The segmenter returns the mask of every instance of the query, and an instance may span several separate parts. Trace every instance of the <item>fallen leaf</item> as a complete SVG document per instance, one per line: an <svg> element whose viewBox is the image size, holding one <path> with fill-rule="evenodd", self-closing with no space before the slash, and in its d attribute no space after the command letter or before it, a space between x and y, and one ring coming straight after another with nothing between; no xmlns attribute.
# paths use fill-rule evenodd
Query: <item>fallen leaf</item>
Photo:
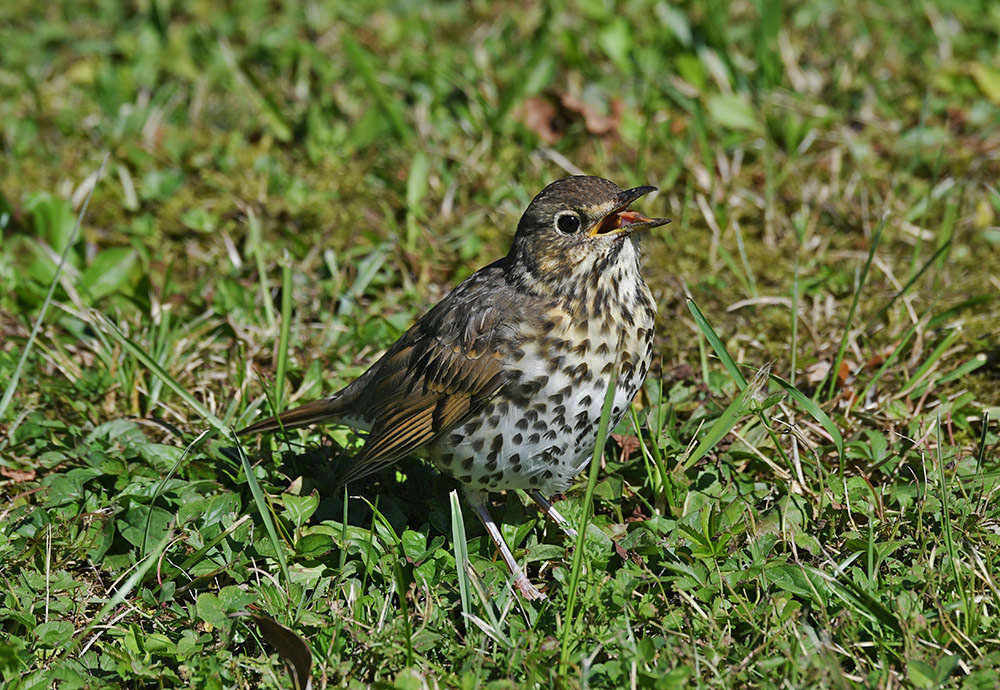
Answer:
<svg viewBox="0 0 1000 690"><path fill-rule="evenodd" d="M526 127L537 135L543 141L548 144L553 144L561 138L562 134L556 126L558 111L555 105L545 98L537 96L529 98L524 102L522 112L522 119Z"/></svg>
<svg viewBox="0 0 1000 690"><path fill-rule="evenodd" d="M312 657L308 643L298 634L269 617L245 612L238 612L230 615L234 617L249 617L256 623L262 638L275 648L288 667L292 682L292 687L298 690L309 690L311 686L311 667Z"/></svg>
<svg viewBox="0 0 1000 690"><path fill-rule="evenodd" d="M575 95L568 93L563 93L560 97L560 102L565 109L583 117L585 128L589 133L601 136L616 133L619 129L624 111L624 102L618 98L614 98L610 101L609 112L605 114L601 112L592 104Z"/></svg>
<svg viewBox="0 0 1000 690"><path fill-rule="evenodd" d="M837 377L838 381L841 386L845 385L851 375L851 371L854 369L853 362L846 360L842 360L837 373Z"/></svg>
<svg viewBox="0 0 1000 690"><path fill-rule="evenodd" d="M574 93L562 92L532 97L525 100L520 109L520 116L525 126L547 144L553 144L562 137L569 123L582 120L587 132L596 136L608 136L616 134L620 127L625 108L625 102L618 98L611 98L606 104L592 98L588 99Z"/></svg>
<svg viewBox="0 0 1000 690"><path fill-rule="evenodd" d="M831 367L831 363L824 361L820 361L806 367L805 371L806 381L810 384L815 385L823 381L826 377Z"/></svg>
<svg viewBox="0 0 1000 690"><path fill-rule="evenodd" d="M1 475L16 482L24 482L33 481L36 477L36 473L33 469L21 470L4 467L0 467L0 475Z"/></svg>
<svg viewBox="0 0 1000 690"><path fill-rule="evenodd" d="M612 433L611 437L621 449L620 462L626 462L632 454L641 447L639 439L635 435L616 434Z"/></svg>

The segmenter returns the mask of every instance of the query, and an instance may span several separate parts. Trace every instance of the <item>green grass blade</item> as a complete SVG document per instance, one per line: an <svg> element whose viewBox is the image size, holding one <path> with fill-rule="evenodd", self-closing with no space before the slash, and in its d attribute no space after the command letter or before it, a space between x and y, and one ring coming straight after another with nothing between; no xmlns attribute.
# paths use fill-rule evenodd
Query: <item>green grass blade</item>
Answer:
<svg viewBox="0 0 1000 690"><path fill-rule="evenodd" d="M276 324L277 319L272 302L268 277L264 258L265 254L263 247L261 228L261 222L251 207L247 211L248 242L256 264L258 280L260 289L260 299L267 317L267 324L272 327Z"/></svg>
<svg viewBox="0 0 1000 690"><path fill-rule="evenodd" d="M945 374L934 380L934 385L942 385L961 378L969 374L987 364L989 357L984 353L978 353L949 373Z"/></svg>
<svg viewBox="0 0 1000 690"><path fill-rule="evenodd" d="M471 608L468 571L469 567L468 546L461 505L457 491L452 490L449 495L451 510L451 518L452 536L460 598L463 613L466 618L474 613ZM468 621L463 617L463 627L468 628Z"/></svg>
<svg viewBox="0 0 1000 690"><path fill-rule="evenodd" d="M387 90L378 77L374 57L355 39L350 31L342 31L341 36L341 43L345 53L365 83L369 91L374 97L379 107L387 117L398 137L405 142L413 138L413 131L407 123L401 106L402 100L390 97Z"/></svg>
<svg viewBox="0 0 1000 690"><path fill-rule="evenodd" d="M696 463L723 438L730 432L737 422L749 408L750 400L749 387L742 390L715 421L689 456L680 460L680 468L685 471Z"/></svg>
<svg viewBox="0 0 1000 690"><path fill-rule="evenodd" d="M292 279L291 260L286 250L282 270L282 286L281 323L276 364L275 383L275 415L281 412L284 408L284 399L285 381L292 306Z"/></svg>
<svg viewBox="0 0 1000 690"><path fill-rule="evenodd" d="M275 552L281 571L286 589L290 586L290 578L283 544L279 538L272 517L272 512L269 504L253 473L253 470L234 429L230 429L230 436L236 447L244 473L262 521L268 534L271 545Z"/></svg>
<svg viewBox="0 0 1000 690"><path fill-rule="evenodd" d="M797 403L831 436L838 451L840 458L844 459L844 442L843 437L838 427L816 402L805 395L789 382L772 373L769 378L780 385L791 398Z"/></svg>
<svg viewBox="0 0 1000 690"><path fill-rule="evenodd" d="M953 536L948 497L947 482L945 473L942 449L941 422L940 408L938 409L936 420L936 438L937 442L936 453L939 481L939 496L941 503L941 518L950 565L950 570L963 605L964 619L964 626L968 631L972 619L970 604L958 568L958 559Z"/></svg>
<svg viewBox="0 0 1000 690"><path fill-rule="evenodd" d="M90 311L91 315L98 326L115 340L153 374L158 377L201 417L222 435L228 434L228 430L224 423L212 413L177 382L175 378L165 371L156 360L124 334L112 321L102 314L96 311Z"/></svg>
<svg viewBox="0 0 1000 690"><path fill-rule="evenodd" d="M857 288L854 292L843 334L834 363L826 378L817 388L817 396L829 381L827 396L832 397L837 381L837 377L850 337L850 333L861 292L863 291L875 253L879 245L883 229L888 218L887 213L882 216L874 234L866 261L862 269Z"/></svg>
<svg viewBox="0 0 1000 690"><path fill-rule="evenodd" d="M686 302L688 308L700 330L705 336L728 372L741 390L746 388L747 382L736 363L729 354L718 335L702 313L693 299L689 297Z"/></svg>
<svg viewBox="0 0 1000 690"><path fill-rule="evenodd" d="M373 512L373 524L376 519L392 542L392 547L396 553L392 561L393 575L399 603L399 607L403 622L407 665L413 666L413 660L412 629L406 595L409 588L410 582L404 573L400 563L406 560L406 554L401 540L389 521L376 505L368 502Z"/></svg>
<svg viewBox="0 0 1000 690"><path fill-rule="evenodd" d="M71 248L75 242L83 219L89 206L93 194L102 178L105 167L110 154L106 153L98 170L94 183L88 192L74 225L63 249L40 310L16 366L0 400L0 420L5 419L5 414L11 402L27 359L31 351L45 317Z"/></svg>
<svg viewBox="0 0 1000 690"><path fill-rule="evenodd" d="M795 260L792 293L791 326L791 345L790 382L793 387L795 385L797 366L798 335L799 307L800 290L799 288L800 272L798 250L797 248Z"/></svg>
<svg viewBox="0 0 1000 690"><path fill-rule="evenodd" d="M572 629L573 611L578 595L578 589L584 555L587 529L591 515L594 496L606 439L609 431L611 409L613 405L618 371L614 370L610 378L602 408L595 446L591 460L586 491L583 502L575 547L567 589L567 599L562 621L560 675L566 675L570 650L569 640Z"/></svg>
<svg viewBox="0 0 1000 690"><path fill-rule="evenodd" d="M866 386L858 398L862 402L868 399L870 392L888 369L893 366L910 341L922 319L918 319L917 322L913 323L904 334L898 345L894 348L892 352Z"/></svg>
<svg viewBox="0 0 1000 690"><path fill-rule="evenodd" d="M865 333L872 333L876 325L901 296L906 294L909 290L937 260L947 252L951 245L952 239L948 238L909 280L906 284L895 293L888 301L869 321L865 328Z"/></svg>
<svg viewBox="0 0 1000 690"><path fill-rule="evenodd" d="M953 344L960 334L960 329L952 328L926 359L921 364L917 369L908 383L899 391L898 396L903 396L909 394L926 375L930 372L932 368L941 358L946 350Z"/></svg>
<svg viewBox="0 0 1000 690"><path fill-rule="evenodd" d="M158 483L149 502L150 511L147 514L142 541L140 549L140 554L145 554L153 513L152 509L161 493L166 483L174 475L181 464L190 454L205 438L208 434L210 430L205 430L189 444L186 446L169 471L161 479Z"/></svg>
<svg viewBox="0 0 1000 690"><path fill-rule="evenodd" d="M174 527L172 522L165 535L160 541L138 565L132 574L101 608L97 614L74 639L73 650L78 646L80 641L97 625L102 621L128 596L137 585L143 581L150 568L157 563L160 557L174 536Z"/></svg>

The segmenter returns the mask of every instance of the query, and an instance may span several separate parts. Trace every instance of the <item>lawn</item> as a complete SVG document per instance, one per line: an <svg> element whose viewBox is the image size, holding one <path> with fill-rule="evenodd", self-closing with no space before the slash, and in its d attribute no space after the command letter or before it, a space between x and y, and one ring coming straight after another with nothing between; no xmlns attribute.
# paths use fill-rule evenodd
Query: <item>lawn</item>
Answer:
<svg viewBox="0 0 1000 690"><path fill-rule="evenodd" d="M1000 2L629 2L244 2L86 1L0 4L0 685L6 688L290 687L310 674L313 688L997 687L1000 662L1000 334ZM452 498L457 484L414 457L342 490L335 471L364 441L345 428L327 427L235 442L231 433L265 412L312 400L349 382L460 279L505 253L522 209L545 183L579 171L661 190L636 207L674 220L645 237L645 274L658 304L655 364L629 415L607 439L594 484L586 472L556 505L574 524L588 524L582 547L540 516L523 494L496 495L493 509L516 556L549 599L528 603L512 592L502 561L469 509Z"/></svg>

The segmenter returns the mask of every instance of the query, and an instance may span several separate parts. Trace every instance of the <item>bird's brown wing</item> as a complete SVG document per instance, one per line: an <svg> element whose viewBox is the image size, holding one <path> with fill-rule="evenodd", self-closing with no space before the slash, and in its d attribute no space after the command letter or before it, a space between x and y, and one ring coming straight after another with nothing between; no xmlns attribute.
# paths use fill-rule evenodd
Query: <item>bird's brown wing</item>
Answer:
<svg viewBox="0 0 1000 690"><path fill-rule="evenodd" d="M468 302L458 301L440 304L417 323L376 365L373 377L366 382L361 405L372 426L364 448L354 459L342 480L346 483L375 472L434 440L480 409L505 383L500 361L502 343L505 339L500 309L480 303L473 309Z"/></svg>

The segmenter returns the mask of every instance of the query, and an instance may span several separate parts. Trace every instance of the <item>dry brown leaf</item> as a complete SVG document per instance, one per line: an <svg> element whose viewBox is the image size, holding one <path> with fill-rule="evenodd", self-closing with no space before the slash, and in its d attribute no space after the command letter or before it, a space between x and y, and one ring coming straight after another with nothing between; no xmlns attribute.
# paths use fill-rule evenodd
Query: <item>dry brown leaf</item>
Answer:
<svg viewBox="0 0 1000 690"><path fill-rule="evenodd" d="M21 470L4 467L0 467L0 475L1 475L16 482L24 482L33 481L36 477L36 473L34 469Z"/></svg>
<svg viewBox="0 0 1000 690"><path fill-rule="evenodd" d="M831 367L830 363L825 361L821 361L810 365L805 370L805 374L806 380L809 384L814 385L818 384L825 379Z"/></svg>
<svg viewBox="0 0 1000 690"><path fill-rule="evenodd" d="M600 136L617 133L621 123L622 115L624 111L624 103L621 99L615 98L611 100L608 114L601 113L594 106L575 95L568 93L560 94L560 103L567 110L582 116L585 127L589 133Z"/></svg>
<svg viewBox="0 0 1000 690"><path fill-rule="evenodd" d="M641 447L639 439L635 435L616 434L612 433L611 437L621 449L620 462L626 462L632 454Z"/></svg>
<svg viewBox="0 0 1000 690"><path fill-rule="evenodd" d="M524 102L522 110L522 118L526 127L539 136L541 140L548 144L553 144L561 138L562 134L556 127L556 121L558 114L556 106L544 97L537 96L529 98Z"/></svg>

